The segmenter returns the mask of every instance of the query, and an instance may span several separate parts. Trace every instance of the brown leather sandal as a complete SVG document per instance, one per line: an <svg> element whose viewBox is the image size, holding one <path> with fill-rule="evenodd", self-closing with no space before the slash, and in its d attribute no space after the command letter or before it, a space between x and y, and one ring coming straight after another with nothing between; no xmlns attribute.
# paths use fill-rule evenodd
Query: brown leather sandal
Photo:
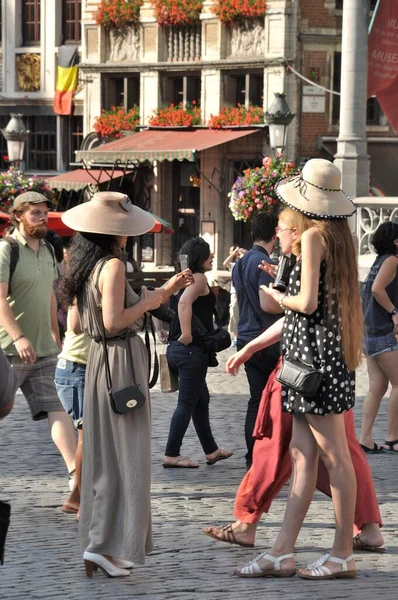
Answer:
<svg viewBox="0 0 398 600"><path fill-rule="evenodd" d="M242 547L254 547L254 543L248 543L239 541L235 536L231 523L221 528L214 527L208 528L203 528L202 532L217 541L238 545Z"/></svg>

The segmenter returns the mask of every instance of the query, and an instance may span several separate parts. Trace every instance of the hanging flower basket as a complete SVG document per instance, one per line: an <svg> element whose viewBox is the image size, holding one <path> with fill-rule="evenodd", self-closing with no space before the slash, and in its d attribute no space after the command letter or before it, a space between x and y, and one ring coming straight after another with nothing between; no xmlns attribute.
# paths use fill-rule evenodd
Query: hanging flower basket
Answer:
<svg viewBox="0 0 398 600"><path fill-rule="evenodd" d="M222 22L227 23L249 17L261 17L265 15L266 9L266 0L216 0L212 6L211 10Z"/></svg>
<svg viewBox="0 0 398 600"><path fill-rule="evenodd" d="M234 107L223 107L218 115L211 115L208 125L213 129L219 129L228 126L249 126L257 124L264 124L264 111L262 107L258 106L250 106L247 108L241 105Z"/></svg>
<svg viewBox="0 0 398 600"><path fill-rule="evenodd" d="M279 179L287 175L291 175L298 171L293 163L288 163L283 158L279 158L264 157L262 166L245 170L242 176L238 177L228 195L230 199L229 206L235 220L247 221L252 219L255 215L264 212L269 213L276 212L279 202L275 190L275 185Z"/></svg>
<svg viewBox="0 0 398 600"><path fill-rule="evenodd" d="M142 0L101 0L100 4L97 11L94 16L97 24L109 29L111 28L121 30L137 22L139 18Z"/></svg>
<svg viewBox="0 0 398 600"><path fill-rule="evenodd" d="M95 118L93 127L96 133L102 137L114 137L119 138L124 136L123 131L134 131L139 123L140 115L138 106L135 104L133 108L126 112L123 107L113 107L108 111L103 110L100 116Z"/></svg>
<svg viewBox="0 0 398 600"><path fill-rule="evenodd" d="M201 109L194 103L183 106L183 102L178 105L173 104L158 109L154 112L154 116L149 121L149 126L166 127L189 127L202 124L201 117Z"/></svg>
<svg viewBox="0 0 398 600"><path fill-rule="evenodd" d="M203 6L203 0L150 0L156 17L159 24L167 26L176 25L186 25L198 20Z"/></svg>
<svg viewBox="0 0 398 600"><path fill-rule="evenodd" d="M0 173L0 209L6 212L9 210L15 197L25 192L33 190L42 194L52 202L54 199L54 193L48 187L44 180L33 176L26 175L11 167L6 173Z"/></svg>

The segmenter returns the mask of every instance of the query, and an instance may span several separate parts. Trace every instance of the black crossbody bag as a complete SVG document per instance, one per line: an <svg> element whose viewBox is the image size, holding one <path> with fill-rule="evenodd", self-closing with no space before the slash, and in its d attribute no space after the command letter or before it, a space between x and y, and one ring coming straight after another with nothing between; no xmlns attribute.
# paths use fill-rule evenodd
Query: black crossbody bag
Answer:
<svg viewBox="0 0 398 600"><path fill-rule="evenodd" d="M296 358L288 355L292 348L292 342L294 334L295 326L297 322L297 313L295 313L295 320L286 353L283 358L281 368L276 378L281 384L299 393L305 397L311 398L317 395L324 377L325 367L325 361L321 357L321 365L320 369L316 369L313 365L304 362L298 358ZM324 324L326 315L326 304L324 310Z"/></svg>
<svg viewBox="0 0 398 600"><path fill-rule="evenodd" d="M136 335L135 330L126 329L124 334L107 339L106 336L102 312L102 307L98 306L101 318L101 331L102 343L104 351L105 368L106 382L108 394L112 409L117 414L125 414L138 409L144 405L145 401L145 396L136 383L134 366L130 342L130 338ZM127 357L132 378L132 385L117 391L113 390L109 360L107 342L113 340L125 340L126 344ZM100 273L105 264L112 257L109 257L104 260L97 273L96 284L97 288Z"/></svg>
<svg viewBox="0 0 398 600"><path fill-rule="evenodd" d="M125 335L115 338L110 338L110 340L115 339L126 340L127 356L133 382L130 386L117 391L113 390L108 354L107 341L105 334L105 329L101 311L102 337L102 342L104 351L106 382L108 393L112 409L117 414L125 414L143 406L145 402L145 396L138 386L135 382L135 373L130 342L130 338L136 335L137 332L127 329Z"/></svg>
<svg viewBox="0 0 398 600"><path fill-rule="evenodd" d="M209 332L198 317L193 313L193 323L201 338L204 349L209 353L217 353L223 351L231 346L231 337L228 331L222 327L222 324L215 309L213 312L217 328Z"/></svg>

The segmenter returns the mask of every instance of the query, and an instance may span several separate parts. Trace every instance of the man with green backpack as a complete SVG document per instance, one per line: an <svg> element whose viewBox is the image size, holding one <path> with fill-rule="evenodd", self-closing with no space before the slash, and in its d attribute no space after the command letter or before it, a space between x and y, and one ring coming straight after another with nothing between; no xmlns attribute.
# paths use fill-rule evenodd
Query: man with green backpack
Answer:
<svg viewBox="0 0 398 600"><path fill-rule="evenodd" d="M49 243L44 241L48 228L48 212L51 204L46 197L35 191L29 191L17 196L14 201L11 215L12 221L16 228L9 238L0 241L0 347L17 373L20 387L26 398L34 421L48 418L51 435L65 462L69 472L74 471L74 460L76 444L72 425L59 400L54 383L54 376L58 353L61 348L61 344L57 319L57 304L52 285L58 276L53 251Z"/></svg>

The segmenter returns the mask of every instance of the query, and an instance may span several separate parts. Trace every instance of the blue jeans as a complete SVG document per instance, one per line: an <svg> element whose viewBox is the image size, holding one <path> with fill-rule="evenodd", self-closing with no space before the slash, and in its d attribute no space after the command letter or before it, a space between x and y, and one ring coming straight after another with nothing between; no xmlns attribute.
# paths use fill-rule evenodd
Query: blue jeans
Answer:
<svg viewBox="0 0 398 600"><path fill-rule="evenodd" d="M245 457L247 469L251 467L253 449L255 441L253 437L253 432L257 417L259 406L263 391L268 381L269 376L276 366L280 356L280 347L278 343L253 354L251 358L244 365L249 386L250 392L250 398L248 403L245 424L245 435L247 450ZM243 341L238 339L237 351L241 350L248 342Z"/></svg>
<svg viewBox="0 0 398 600"><path fill-rule="evenodd" d="M57 364L55 374L55 384L59 398L66 412L70 415L74 422L75 428L81 428L83 419L83 403L86 365L80 363L74 362L60 358Z"/></svg>
<svg viewBox="0 0 398 600"><path fill-rule="evenodd" d="M198 347L192 344L186 346L177 341L171 341L167 349L167 357L170 368L178 373L179 379L179 393L177 406L172 417L165 455L171 457L179 457L182 442L191 419L205 454L211 454L218 449L212 433L209 418L209 394L206 382L206 377L209 359L209 355Z"/></svg>
<svg viewBox="0 0 398 600"><path fill-rule="evenodd" d="M397 337L393 333L389 333L389 334L378 336L367 335L364 341L363 347L364 353L367 356L373 357L386 352L394 351L398 349L398 344Z"/></svg>

